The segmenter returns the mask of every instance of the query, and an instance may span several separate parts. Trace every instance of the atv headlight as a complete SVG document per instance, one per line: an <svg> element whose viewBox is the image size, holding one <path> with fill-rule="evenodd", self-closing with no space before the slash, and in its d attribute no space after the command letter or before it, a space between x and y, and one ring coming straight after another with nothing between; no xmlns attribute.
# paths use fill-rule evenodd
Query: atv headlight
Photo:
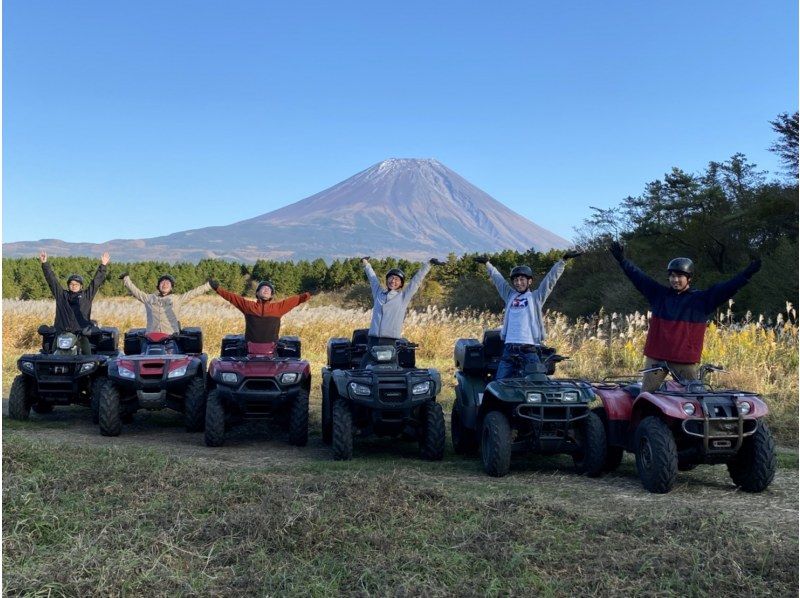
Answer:
<svg viewBox="0 0 800 598"><path fill-rule="evenodd" d="M284 373L280 375L280 380L281 384L293 384L298 380L299 374L294 372L287 372L289 373Z"/></svg>
<svg viewBox="0 0 800 598"><path fill-rule="evenodd" d="M20 363L20 367L24 370L29 371L33 371L34 369L34 364L31 362L27 361L23 361Z"/></svg>
<svg viewBox="0 0 800 598"><path fill-rule="evenodd" d="M89 362L83 364L80 369L80 373L85 373L90 371L94 368L96 364L93 362Z"/></svg>
<svg viewBox="0 0 800 598"><path fill-rule="evenodd" d="M76 337L72 335L62 335L57 337L56 344L59 349L65 350L70 349L75 345Z"/></svg>
<svg viewBox="0 0 800 598"><path fill-rule="evenodd" d="M746 401L743 401L738 404L738 407L739 411L742 415L746 415L750 413L752 409L752 404Z"/></svg>
<svg viewBox="0 0 800 598"><path fill-rule="evenodd" d="M233 372L223 372L221 375L222 382L230 384L234 384L237 382L238 378L237 374Z"/></svg>
<svg viewBox="0 0 800 598"><path fill-rule="evenodd" d="M127 367L119 365L118 368L118 374L121 378L134 379L135 377L135 372Z"/></svg>
<svg viewBox="0 0 800 598"><path fill-rule="evenodd" d="M562 400L564 402L577 402L579 398L579 393L575 391L568 391L563 393Z"/></svg>
<svg viewBox="0 0 800 598"><path fill-rule="evenodd" d="M691 416L695 414L696 410L695 405L692 403L686 402L688 403L683 403L682 408L684 413L687 415Z"/></svg>
<svg viewBox="0 0 800 598"><path fill-rule="evenodd" d="M426 381L421 383L415 384L412 388L412 395L420 395L428 393L430 390L430 385L431 385L430 381Z"/></svg>
<svg viewBox="0 0 800 598"><path fill-rule="evenodd" d="M167 376L168 379L176 378L181 377L185 375L189 364L188 363L175 369L169 372Z"/></svg>
<svg viewBox="0 0 800 598"><path fill-rule="evenodd" d="M392 361L395 353L394 347L386 346L378 346L372 348L371 352L374 359L378 362L387 362Z"/></svg>
<svg viewBox="0 0 800 598"><path fill-rule="evenodd" d="M371 395L371 390L369 386L362 384L351 382L349 385L351 392L356 395L363 396L367 396Z"/></svg>
<svg viewBox="0 0 800 598"><path fill-rule="evenodd" d="M533 392L528 392L526 395L526 402L533 403L540 403L542 400L542 395L541 393Z"/></svg>

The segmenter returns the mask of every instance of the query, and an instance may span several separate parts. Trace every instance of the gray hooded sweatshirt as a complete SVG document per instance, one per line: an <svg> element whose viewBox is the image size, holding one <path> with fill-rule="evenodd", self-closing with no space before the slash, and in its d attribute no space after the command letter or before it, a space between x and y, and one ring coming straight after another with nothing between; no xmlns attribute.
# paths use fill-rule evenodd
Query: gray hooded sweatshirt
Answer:
<svg viewBox="0 0 800 598"><path fill-rule="evenodd" d="M565 268L566 263L562 260L558 260L554 265L535 290L530 290L523 294L519 293L494 266L487 262L486 266L491 280L506 303L506 309L504 313L503 325L500 336L505 340L508 329L508 313L511 303L520 297L527 298L527 307L530 313L531 333L534 344L541 344L545 337L545 331L543 323L542 307Z"/></svg>
<svg viewBox="0 0 800 598"><path fill-rule="evenodd" d="M180 295L170 294L163 296L159 293L146 294L136 287L128 275L123 280L124 285L128 289L132 296L144 304L147 317L146 332L161 332L169 334L174 334L180 332L181 326L178 316L180 305L211 290L209 282Z"/></svg>
<svg viewBox="0 0 800 598"><path fill-rule="evenodd" d="M401 338L404 319L408 305L420 286L424 278L432 267L429 263L425 263L406 285L398 291L389 291L383 288L373 269L370 264L366 263L364 268L371 287L374 302L372 318L368 334L371 336L393 338Z"/></svg>

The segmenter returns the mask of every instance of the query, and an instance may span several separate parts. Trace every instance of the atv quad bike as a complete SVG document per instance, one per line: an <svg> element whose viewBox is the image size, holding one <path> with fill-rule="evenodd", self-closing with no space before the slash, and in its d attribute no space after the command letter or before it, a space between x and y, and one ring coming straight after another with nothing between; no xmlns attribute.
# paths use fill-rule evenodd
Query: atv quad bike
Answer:
<svg viewBox="0 0 800 598"><path fill-rule="evenodd" d="M605 461L606 441L602 420L588 407L594 397L590 383L580 380L551 378L556 363L566 358L555 354L554 348L535 347L541 363L527 363L519 356L518 368L522 369L524 376L499 380L495 378L504 346L498 330L486 330L481 343L476 339L459 339L455 345L456 389L451 418L451 431L454 450L459 454L471 454L480 449L484 469L490 476L501 477L509 472L512 453L571 454L578 472L593 477L601 475Z"/></svg>
<svg viewBox="0 0 800 598"><path fill-rule="evenodd" d="M42 348L38 354L25 354L18 359L17 366L21 373L14 378L9 395L9 418L19 420L27 420L31 409L40 414L50 413L55 406L77 404L92 407L93 419L97 424L97 400L105 374L107 360L118 355L118 330L114 328L90 328L78 334L68 332L58 333L54 327L44 325L39 327L38 332L42 337ZM79 339L82 335L87 337L92 348L92 355L81 355Z"/></svg>
<svg viewBox="0 0 800 598"><path fill-rule="evenodd" d="M245 420L274 419L288 430L289 443L296 446L306 446L308 437L308 413L311 376L309 363L301 359L301 342L296 336L283 336L275 343L247 343L243 335L227 335L222 339L221 357L212 360L209 367L208 384L209 391L205 415L205 444L214 447L223 445L226 429Z"/></svg>
<svg viewBox="0 0 800 598"><path fill-rule="evenodd" d="M635 454L637 471L644 487L652 493L666 493L674 486L678 471L687 471L701 464L726 464L733 483L748 492L762 492L774 479L776 464L775 443L765 420L768 410L764 401L755 393L729 389L714 389L704 380L710 373L724 371L720 366L705 364L699 367L699 380L683 380L665 363L642 372L661 370L669 373L673 379L666 381L656 393L642 392L639 379L627 378L608 379L593 386L603 405L597 410L605 423L609 447L606 469L613 470L618 466L625 450Z"/></svg>
<svg viewBox="0 0 800 598"><path fill-rule="evenodd" d="M364 437L373 435L417 440L422 458L428 460L441 460L444 454L445 438L445 427L442 409L436 398L441 389L441 379L437 370L417 368L415 362L415 345L404 339L398 340L395 345L375 346L367 353L367 329L354 330L352 340L345 338L330 338L327 344L327 367L322 367L322 433L324 442L332 446L334 460L348 460L352 458L354 436Z"/></svg>
<svg viewBox="0 0 800 598"><path fill-rule="evenodd" d="M191 432L202 431L205 417L205 376L207 357L202 351L202 331L198 328L185 328L173 335L158 332L146 333L144 329L133 329L125 334L124 344L125 354L108 361L107 378L100 391L98 408L100 431L104 436L117 436L121 433L122 423L130 423L138 409L157 410L168 408L184 413L186 431Z"/></svg>

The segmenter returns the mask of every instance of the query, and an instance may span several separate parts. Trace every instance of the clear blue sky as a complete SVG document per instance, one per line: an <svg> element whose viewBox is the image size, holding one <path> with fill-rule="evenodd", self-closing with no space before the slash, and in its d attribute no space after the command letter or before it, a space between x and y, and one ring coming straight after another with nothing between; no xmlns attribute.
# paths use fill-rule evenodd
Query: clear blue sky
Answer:
<svg viewBox="0 0 800 598"><path fill-rule="evenodd" d="M767 149L775 137L768 123L779 113L796 111L798 83L797 1L571 1L486 3L431 0L395 2L140 1L136 2L7 0L3 4L3 241L51 238L85 242L156 236L190 228L226 224L264 213L316 193L387 157L435 158L529 219L569 239L592 205L610 207L676 166L698 173L711 160L724 160L739 151L777 176L780 163Z"/></svg>

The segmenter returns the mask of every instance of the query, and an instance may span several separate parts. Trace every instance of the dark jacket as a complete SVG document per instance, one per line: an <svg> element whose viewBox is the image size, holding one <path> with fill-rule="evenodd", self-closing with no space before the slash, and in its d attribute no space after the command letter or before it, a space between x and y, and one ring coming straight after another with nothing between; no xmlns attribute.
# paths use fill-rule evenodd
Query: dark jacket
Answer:
<svg viewBox="0 0 800 598"><path fill-rule="evenodd" d="M311 297L310 293L303 293L299 295L291 296L279 301L264 301L260 299L250 300L229 291L219 286L215 291L245 315L245 338L247 342L263 343L277 341L279 337L281 317L300 304L307 301Z"/></svg>
<svg viewBox="0 0 800 598"><path fill-rule="evenodd" d="M709 318L718 307L729 299L748 282L752 273L750 267L729 280L715 285L705 290L688 289L680 294L670 287L662 285L648 276L627 259L623 259L620 263L623 271L648 302L652 313L644 351L645 355L653 359L684 363L698 363L701 358L706 327Z"/></svg>
<svg viewBox="0 0 800 598"><path fill-rule="evenodd" d="M42 262L44 276L56 302L56 310L54 326L58 331L78 332L84 328L91 325L91 311L93 299L106 277L106 265L100 264L91 283L76 294L62 287L49 262Z"/></svg>

